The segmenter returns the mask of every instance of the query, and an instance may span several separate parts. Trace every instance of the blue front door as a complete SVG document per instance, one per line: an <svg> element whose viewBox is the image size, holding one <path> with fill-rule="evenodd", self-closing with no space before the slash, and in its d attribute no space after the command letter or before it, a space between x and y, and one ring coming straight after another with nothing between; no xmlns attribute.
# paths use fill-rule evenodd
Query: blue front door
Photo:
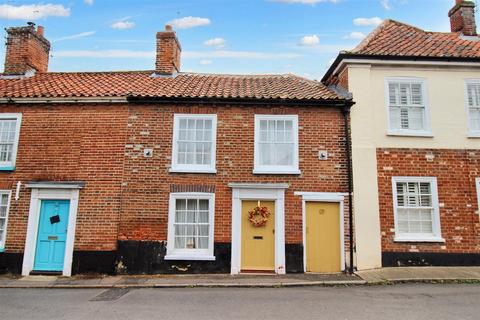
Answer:
<svg viewBox="0 0 480 320"><path fill-rule="evenodd" d="M68 223L70 200L42 200L41 205L36 250L34 267L34 271L63 271Z"/></svg>

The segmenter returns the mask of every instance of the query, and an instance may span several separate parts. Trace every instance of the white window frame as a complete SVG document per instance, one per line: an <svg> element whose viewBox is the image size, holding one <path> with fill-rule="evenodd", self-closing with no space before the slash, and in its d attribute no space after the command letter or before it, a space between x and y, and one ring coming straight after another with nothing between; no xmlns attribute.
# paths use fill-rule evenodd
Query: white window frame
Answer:
<svg viewBox="0 0 480 320"><path fill-rule="evenodd" d="M394 212L395 234L394 242L445 242L441 235L441 230L439 206L437 183L437 177L392 177L392 183L393 205ZM399 232L397 209L398 205L397 196L397 182L403 183L407 182L424 183L430 183L433 210L432 225L432 235L428 235L419 233L415 234L411 233L407 234L403 234Z"/></svg>
<svg viewBox="0 0 480 320"><path fill-rule="evenodd" d="M476 178L476 188L477 194L478 208L477 206L478 210L478 214L480 215L480 177Z"/></svg>
<svg viewBox="0 0 480 320"><path fill-rule="evenodd" d="M214 219L215 215L215 193L170 193L169 206L168 226L167 245L167 253L164 259L167 260L196 260L213 261L215 260L214 251L214 227L215 223ZM208 249L174 249L175 239L175 229L174 227L176 199L204 199L209 200L209 242Z"/></svg>
<svg viewBox="0 0 480 320"><path fill-rule="evenodd" d="M385 102L387 118L387 135L398 136L429 137L433 137L433 135L430 124L430 112L428 95L427 82L425 78L405 77L387 77L385 80ZM389 84L391 83L420 83L422 87L422 93L425 107L424 112L424 130L400 129L391 129L390 109L390 105Z"/></svg>
<svg viewBox="0 0 480 320"><path fill-rule="evenodd" d="M254 134L254 167L253 174L300 174L301 172L299 168L299 134L298 115L255 115ZM293 166L282 166L274 165L272 166L260 165L259 143L260 137L260 120L292 120L292 124L294 142L293 159Z"/></svg>
<svg viewBox="0 0 480 320"><path fill-rule="evenodd" d="M172 161L171 165L170 172L189 173L216 173L216 146L217 124L217 114L174 114L173 138L172 141ZM180 122L181 119L197 119L212 120L212 136L211 159L211 165L179 164L178 163L178 144L177 142L179 134Z"/></svg>
<svg viewBox="0 0 480 320"><path fill-rule="evenodd" d="M0 171L11 171L15 170L16 160L19 141L21 124L22 120L22 114L20 113L0 113L0 120L16 120L17 122L16 130L12 152L12 161L1 161L0 164Z"/></svg>
<svg viewBox="0 0 480 320"><path fill-rule="evenodd" d="M5 223L4 228L3 237L0 237L0 252L3 252L5 249L6 238L7 234L8 224L9 213L11 200L11 190L0 190L0 195L8 194L8 199L6 212Z"/></svg>
<svg viewBox="0 0 480 320"><path fill-rule="evenodd" d="M468 137L476 138L480 138L480 130L475 131L471 126L470 121L470 107L468 103L468 85L471 84L479 84L480 86L480 79L466 79L465 82L465 105L467 116Z"/></svg>

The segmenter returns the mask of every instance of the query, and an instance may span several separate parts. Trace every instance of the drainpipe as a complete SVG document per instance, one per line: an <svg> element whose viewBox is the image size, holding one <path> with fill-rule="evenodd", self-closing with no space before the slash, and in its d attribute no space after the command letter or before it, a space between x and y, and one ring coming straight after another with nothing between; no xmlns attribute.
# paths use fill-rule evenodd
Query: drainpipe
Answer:
<svg viewBox="0 0 480 320"><path fill-rule="evenodd" d="M349 119L351 103L346 102L342 111L344 118L344 132L346 152L347 162L348 188L349 210L349 244L350 248L349 265L349 273L352 274L354 273L354 248L353 241L354 243L353 228L353 202L352 198L353 190L353 174L352 170L351 147L351 143L349 125Z"/></svg>

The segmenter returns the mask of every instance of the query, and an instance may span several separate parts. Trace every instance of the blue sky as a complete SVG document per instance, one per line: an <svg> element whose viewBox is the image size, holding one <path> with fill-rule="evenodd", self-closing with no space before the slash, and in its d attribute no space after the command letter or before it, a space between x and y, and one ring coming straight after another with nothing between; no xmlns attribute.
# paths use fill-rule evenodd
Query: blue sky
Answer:
<svg viewBox="0 0 480 320"><path fill-rule="evenodd" d="M250 74L291 73L316 79L321 77L339 50L352 48L383 19L391 18L434 31L449 31L448 11L454 4L454 0L137 0L73 0L29 1L11 0L0 2L0 27L20 26L31 20L45 26L46 37L53 43L49 71L152 70L154 66L155 32L163 30L165 23L173 23L183 48L182 71L192 72ZM3 41L0 48L0 60L4 60L4 46Z"/></svg>

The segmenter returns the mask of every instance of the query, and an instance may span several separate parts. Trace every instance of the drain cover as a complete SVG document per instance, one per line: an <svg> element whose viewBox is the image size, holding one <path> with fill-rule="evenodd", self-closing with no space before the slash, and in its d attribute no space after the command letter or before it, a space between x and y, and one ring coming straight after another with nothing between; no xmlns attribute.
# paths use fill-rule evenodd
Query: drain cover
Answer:
<svg viewBox="0 0 480 320"><path fill-rule="evenodd" d="M117 300L129 292L131 290L128 288L113 288L104 291L91 299L89 300L92 301L113 301Z"/></svg>

